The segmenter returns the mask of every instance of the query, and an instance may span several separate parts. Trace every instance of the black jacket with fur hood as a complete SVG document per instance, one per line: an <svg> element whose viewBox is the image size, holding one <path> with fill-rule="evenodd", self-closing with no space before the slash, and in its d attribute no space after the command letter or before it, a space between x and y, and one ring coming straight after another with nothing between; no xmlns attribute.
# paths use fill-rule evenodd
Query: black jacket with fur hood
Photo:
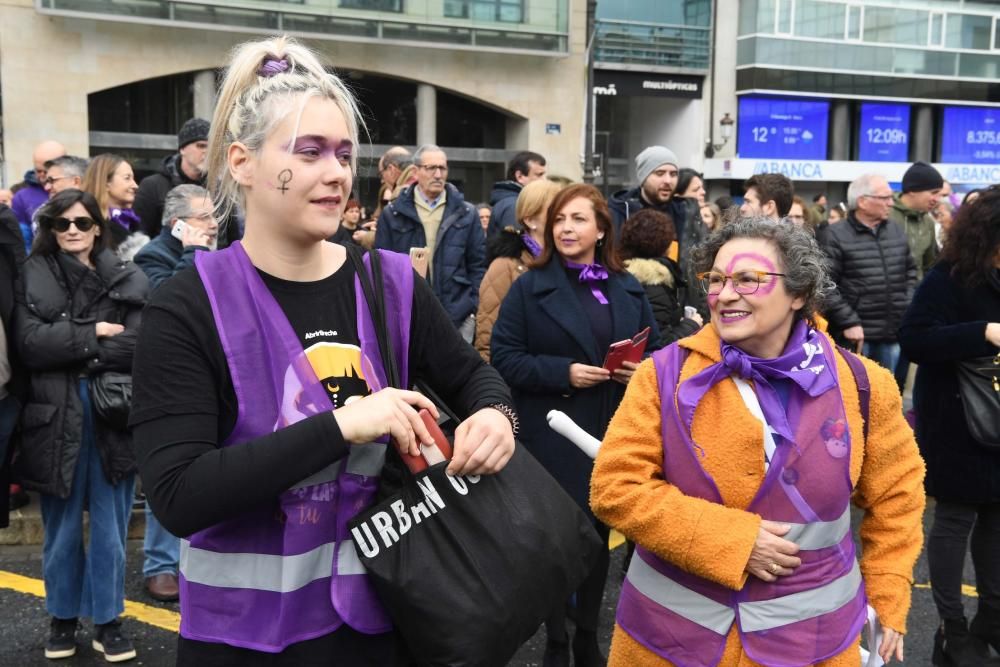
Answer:
<svg viewBox="0 0 1000 667"><path fill-rule="evenodd" d="M626 269L643 285L660 332L660 347L665 347L678 340L696 332L701 328L697 322L684 316L684 306L689 304L687 298L687 287L681 276L680 266L668 258L634 258L625 261Z"/></svg>

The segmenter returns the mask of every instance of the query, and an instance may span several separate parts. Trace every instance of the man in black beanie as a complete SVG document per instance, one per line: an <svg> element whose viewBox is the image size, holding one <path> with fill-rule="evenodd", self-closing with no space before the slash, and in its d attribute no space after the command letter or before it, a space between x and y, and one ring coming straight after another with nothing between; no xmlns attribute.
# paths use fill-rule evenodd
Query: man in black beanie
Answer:
<svg viewBox="0 0 1000 667"><path fill-rule="evenodd" d="M163 159L161 173L153 174L143 179L137 193L133 208L140 218L142 230L151 238L155 238L159 235L162 225L162 217L165 199L168 192L178 185L189 184L205 187L207 168L207 158L208 138L210 126L209 122L200 118L191 118L183 124L178 134L178 152Z"/></svg>
<svg viewBox="0 0 1000 667"><path fill-rule="evenodd" d="M924 162L916 162L909 167L902 177L902 192L894 194L893 205L889 212L888 218L901 226L905 231L910 251L916 265L918 284L937 259L937 248L935 226L935 221L931 213L937 206L940 201L944 182L942 175L932 166ZM905 353L900 353L894 373L899 389L903 391L906 384L910 363Z"/></svg>
<svg viewBox="0 0 1000 667"><path fill-rule="evenodd" d="M889 219L901 225L906 233L910 249L917 266L918 283L937 258L934 219L930 212L934 210L940 201L944 180L941 174L932 166L924 162L916 162L907 169L902 180L902 192L894 195L894 202L889 214Z"/></svg>

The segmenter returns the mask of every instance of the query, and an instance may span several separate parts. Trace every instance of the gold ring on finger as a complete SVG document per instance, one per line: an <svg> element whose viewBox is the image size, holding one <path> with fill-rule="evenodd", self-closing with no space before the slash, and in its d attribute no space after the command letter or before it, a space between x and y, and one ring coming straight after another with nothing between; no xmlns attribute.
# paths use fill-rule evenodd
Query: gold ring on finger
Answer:
<svg viewBox="0 0 1000 667"><path fill-rule="evenodd" d="M780 570L780 566L777 563L773 562L769 564L768 569L771 574L776 575L777 575Z"/></svg>

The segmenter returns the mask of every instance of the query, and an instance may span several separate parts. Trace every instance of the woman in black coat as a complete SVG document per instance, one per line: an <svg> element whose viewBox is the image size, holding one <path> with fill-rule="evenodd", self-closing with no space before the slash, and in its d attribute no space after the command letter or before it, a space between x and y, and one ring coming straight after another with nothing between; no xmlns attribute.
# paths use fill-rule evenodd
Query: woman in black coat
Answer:
<svg viewBox="0 0 1000 667"><path fill-rule="evenodd" d="M703 323L692 302L688 300L688 287L676 262L665 255L676 238L673 222L667 214L648 208L640 211L626 220L621 228L622 237L620 245L626 269L642 284L649 302L660 333L659 346L664 347L699 330ZM693 312L685 313L685 306L691 306Z"/></svg>
<svg viewBox="0 0 1000 667"><path fill-rule="evenodd" d="M29 392L22 414L22 444L18 466L24 486L40 491L44 534L43 567L47 609L52 618L45 656L51 659L74 655L78 616L89 616L95 624L94 647L115 662L135 657L135 651L121 630L118 617L123 612L125 542L134 486L135 463L129 434L123 426L108 423L94 410L90 381L104 371L130 373L139 319L148 293L147 277L133 264L121 261L108 246L110 232L94 196L74 189L57 194L39 210L40 227L32 252L22 268L17 299L16 338L22 359L29 372ZM89 512L89 548L84 551L83 512Z"/></svg>
<svg viewBox="0 0 1000 667"><path fill-rule="evenodd" d="M613 227L607 205L598 190L588 185L573 185L559 192L549 208L544 249L533 269L515 281L503 303L491 338L491 361L511 388L522 425L522 442L589 515L589 484L594 462L563 437L549 429L545 416L552 409L563 411L592 436L601 439L637 364L628 363L613 374L601 367L609 346L650 327L648 352L658 347L659 334L642 286L624 270L614 251ZM602 557L576 594L576 633L573 643L574 663L580 667L605 664L597 646L596 629L608 564L607 550L602 550ZM546 622L548 637L545 665L569 665L569 651L563 614ZM606 539L609 530L593 518L599 533Z"/></svg>
<svg viewBox="0 0 1000 667"><path fill-rule="evenodd" d="M935 641L935 663L959 666L985 664L986 642L1000 651L1000 450L987 448L970 435L955 365L964 360L995 355L1000 351L1000 188L993 186L972 204L961 207L938 264L931 269L917 289L898 334L902 349L918 367L914 392L917 440L927 465L926 492L936 500L934 521L926 544L934 599L943 622ZM969 629L966 625L961 598L962 572L970 534L979 597L978 612Z"/></svg>

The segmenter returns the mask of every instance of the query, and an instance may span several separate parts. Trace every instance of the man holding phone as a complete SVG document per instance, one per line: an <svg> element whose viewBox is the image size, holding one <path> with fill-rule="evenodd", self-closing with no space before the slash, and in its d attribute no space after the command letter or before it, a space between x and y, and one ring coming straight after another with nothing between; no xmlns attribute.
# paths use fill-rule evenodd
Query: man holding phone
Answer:
<svg viewBox="0 0 1000 667"><path fill-rule="evenodd" d="M186 184L172 188L165 197L161 233L137 254L134 261L148 277L151 291L155 290L175 274L193 265L196 251L215 251L219 225L215 219L213 204L206 189L196 185ZM176 601L179 595L177 575L179 559L179 539L162 527L147 505L144 545L144 562L143 571L147 592L154 599L161 601Z"/></svg>
<svg viewBox="0 0 1000 667"><path fill-rule="evenodd" d="M161 233L137 254L134 261L146 274L154 291L165 281L183 269L193 265L195 252L199 250L211 251L216 249L219 226L215 218L213 204L206 190L198 185L185 184L174 188L166 195Z"/></svg>

